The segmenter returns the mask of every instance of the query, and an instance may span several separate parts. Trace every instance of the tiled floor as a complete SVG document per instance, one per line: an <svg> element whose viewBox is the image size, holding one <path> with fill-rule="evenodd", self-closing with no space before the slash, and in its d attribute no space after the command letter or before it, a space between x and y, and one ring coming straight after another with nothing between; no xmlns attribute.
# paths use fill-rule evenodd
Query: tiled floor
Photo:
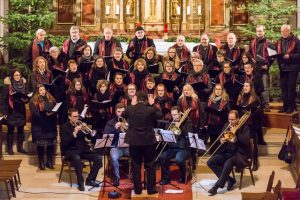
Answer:
<svg viewBox="0 0 300 200"><path fill-rule="evenodd" d="M19 192L17 192L17 198L12 198L16 200L55 200L94 200L98 199L99 192L99 188L94 189L91 191L87 191L88 187L86 187L86 192L79 192L76 188L75 183L73 188L69 187L67 172L63 177L62 183L58 183L58 178L60 165L57 165L55 170L51 170L42 171L38 170L36 166L32 164L33 157L17 155L11 157L6 156L5 159L23 159L20 171L22 181L22 185ZM219 190L217 195L213 197L209 197L206 191L199 186L198 181L207 189L211 187L216 178L207 168L205 165L197 167L197 182L192 185L193 191L193 200L200 199L222 200L226 199L235 200L241 199L240 191L253 192L263 192L266 188L268 178L273 169L275 172L275 178L274 182L275 184L279 178L282 182L282 187L294 187L295 184L291 176L288 165L274 157L260 157L261 166L257 172L254 172L255 180L255 186L251 185L251 180L248 172L244 175L243 187L242 191L237 188L230 192L226 192L227 189ZM7 199L3 185L1 185L0 199ZM103 172L101 171L98 177L99 181L102 178ZM236 175L238 186L239 180L239 174ZM176 200L176 193L173 200ZM76 180L75 174L73 179Z"/></svg>

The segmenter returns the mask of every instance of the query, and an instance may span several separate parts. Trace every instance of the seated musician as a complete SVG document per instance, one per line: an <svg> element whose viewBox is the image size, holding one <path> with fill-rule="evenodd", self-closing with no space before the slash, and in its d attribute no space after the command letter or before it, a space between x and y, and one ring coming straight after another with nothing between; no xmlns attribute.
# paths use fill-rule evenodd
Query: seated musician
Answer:
<svg viewBox="0 0 300 200"><path fill-rule="evenodd" d="M124 130L128 127L128 123L123 120L125 119L121 117L122 114L125 110L125 105L121 103L118 103L115 108L115 117L107 122L107 123L104 130L104 134L114 134L114 138L112 142L112 146L113 146L110 151L110 154L113 167L114 171L114 178L113 185L115 186L119 186L120 175L119 174L119 160L123 155L128 156L129 156L129 149L127 148L122 147L118 147L119 135L120 133L126 131Z"/></svg>
<svg viewBox="0 0 300 200"><path fill-rule="evenodd" d="M225 132L228 124L231 132L235 133L236 140L235 144L230 142L223 136L220 140L221 146L217 152L208 160L207 164L210 169L215 173L218 178L218 180L212 188L208 192L211 196L216 195L219 188L223 188L227 181L227 189L228 191L232 190L236 181L234 178L230 177L230 173L231 173L234 166L240 169L248 164L248 159L250 154L250 128L246 125L239 124L239 115L237 110L231 110L228 115L228 123L224 125L223 132ZM237 130L237 125L239 127Z"/></svg>
<svg viewBox="0 0 300 200"><path fill-rule="evenodd" d="M78 110L74 108L70 108L68 111L68 115L69 121L61 126L60 129L61 148L62 152L66 159L70 160L75 169L77 177L78 184L78 188L81 192L85 190L84 186L84 181L82 173L83 167L81 159L87 159L93 163L89 174L86 180L85 185L95 187L99 187L99 183L96 179L99 170L102 166L102 157L96 152L92 151L90 147L84 138L90 139L95 136L93 133L89 134L85 134L82 130L83 130L83 125L76 125L79 115Z"/></svg>
<svg viewBox="0 0 300 200"><path fill-rule="evenodd" d="M177 143L170 143L168 149L162 153L160 157L159 157L161 165L162 171L161 179L160 183L161 185L165 185L170 183L169 168L169 161L173 158L175 158L177 164L178 164L180 171L180 179L177 181L180 183L184 183L185 181L185 174L186 170L185 161L190 155L190 149L189 151L187 140L188 132L192 132L192 122L189 118L185 119L183 119L180 113L181 112L179 106L175 106L171 108L171 113L173 121L172 123L181 130L181 134L176 136ZM170 123L167 127L171 127ZM179 124L182 123L181 125Z"/></svg>

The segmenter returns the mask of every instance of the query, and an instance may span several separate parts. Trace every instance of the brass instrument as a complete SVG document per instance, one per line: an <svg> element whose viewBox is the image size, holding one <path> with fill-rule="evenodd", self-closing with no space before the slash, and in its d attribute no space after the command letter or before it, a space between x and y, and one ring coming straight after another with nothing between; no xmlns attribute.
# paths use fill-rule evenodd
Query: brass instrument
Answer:
<svg viewBox="0 0 300 200"><path fill-rule="evenodd" d="M96 134L96 130L92 130L90 127L89 128L87 124L79 120L78 119L75 123L75 126L81 126L81 129L80 129L83 133L88 135L92 135L92 136Z"/></svg>
<svg viewBox="0 0 300 200"><path fill-rule="evenodd" d="M183 113L181 113L182 116L179 122L178 121L178 125L175 125L177 124L173 121L175 120L173 120L168 128L168 130L172 131L172 133L173 131L175 135L180 135L181 133L180 125L181 127L181 125L185 120L188 116L191 110L191 108L189 108Z"/></svg>
<svg viewBox="0 0 300 200"><path fill-rule="evenodd" d="M207 154L214 145L219 141L221 137L224 137L226 140L227 141L231 143L235 143L237 141L236 134L237 130L242 126L244 125L244 124L250 116L251 115L251 111L247 111L239 120L238 124L235 126L231 126L229 123L228 125L223 131L220 135L212 144L206 151L199 159L203 162L202 160ZM208 160L213 156L222 145L222 142L208 158Z"/></svg>
<svg viewBox="0 0 300 200"><path fill-rule="evenodd" d="M124 132L128 129L128 124L124 118L123 117L119 117L118 119L118 123L119 121L121 123L120 128L121 131Z"/></svg>

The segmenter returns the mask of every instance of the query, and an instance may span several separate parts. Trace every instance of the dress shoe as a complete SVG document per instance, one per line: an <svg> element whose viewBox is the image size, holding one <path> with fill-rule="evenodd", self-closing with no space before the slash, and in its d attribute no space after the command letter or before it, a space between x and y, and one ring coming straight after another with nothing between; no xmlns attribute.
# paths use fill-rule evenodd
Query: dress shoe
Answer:
<svg viewBox="0 0 300 200"><path fill-rule="evenodd" d="M83 183L79 183L78 186L78 190L81 191L85 191L85 188Z"/></svg>
<svg viewBox="0 0 300 200"><path fill-rule="evenodd" d="M218 191L219 186L215 184L209 191L208 189L208 193L210 193L210 196L213 196L217 194L217 189Z"/></svg>
<svg viewBox="0 0 300 200"><path fill-rule="evenodd" d="M290 114L294 112L296 110L294 108L290 108L286 110L286 113Z"/></svg>
<svg viewBox="0 0 300 200"><path fill-rule="evenodd" d="M50 169L55 169L52 163L53 162L47 161L46 163L46 167Z"/></svg>
<svg viewBox="0 0 300 200"><path fill-rule="evenodd" d="M18 148L17 151L22 154L27 154L27 152L22 148Z"/></svg>
<svg viewBox="0 0 300 200"><path fill-rule="evenodd" d="M134 188L134 191L136 195L138 195L142 194L142 189L138 189Z"/></svg>
<svg viewBox="0 0 300 200"><path fill-rule="evenodd" d="M259 167L259 165L258 160L253 160L252 171L257 171Z"/></svg>
<svg viewBox="0 0 300 200"><path fill-rule="evenodd" d="M170 183L171 182L170 179L163 179L158 183L161 185L166 185Z"/></svg>
<svg viewBox="0 0 300 200"><path fill-rule="evenodd" d="M114 186L119 186L120 185L119 180L117 177L115 180L114 178L113 185Z"/></svg>
<svg viewBox="0 0 300 200"><path fill-rule="evenodd" d="M41 170L45 170L45 166L44 162L40 162L39 165L39 169Z"/></svg>
<svg viewBox="0 0 300 200"><path fill-rule="evenodd" d="M151 191L147 191L148 195L158 194L157 193L159 192L156 190L149 190Z"/></svg>
<svg viewBox="0 0 300 200"><path fill-rule="evenodd" d="M97 182L93 180L86 180L85 186L86 184L86 186L99 187L100 186L99 182Z"/></svg>
<svg viewBox="0 0 300 200"><path fill-rule="evenodd" d="M228 180L227 185L227 191L229 191L233 190L234 186L236 182L236 180L232 178Z"/></svg>
<svg viewBox="0 0 300 200"><path fill-rule="evenodd" d="M14 155L14 153L12 149L8 149L7 153L10 155Z"/></svg>

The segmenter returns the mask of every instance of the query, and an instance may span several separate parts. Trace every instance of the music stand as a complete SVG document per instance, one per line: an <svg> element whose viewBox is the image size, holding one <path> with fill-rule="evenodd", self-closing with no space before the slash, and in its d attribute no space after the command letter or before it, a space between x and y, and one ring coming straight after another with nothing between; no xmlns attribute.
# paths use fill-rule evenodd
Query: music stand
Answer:
<svg viewBox="0 0 300 200"><path fill-rule="evenodd" d="M103 134L103 135L102 139L97 139L95 144L94 149L103 148L105 149L111 147L112 142L114 137L114 134ZM106 183L122 191L123 190L116 186L115 186L110 182L106 180L106 157L104 154L103 165L104 172L103 180L99 183L102 183L100 191L100 193L103 188L102 198L104 195L105 191ZM93 187L89 189L89 191L93 189L95 187Z"/></svg>

